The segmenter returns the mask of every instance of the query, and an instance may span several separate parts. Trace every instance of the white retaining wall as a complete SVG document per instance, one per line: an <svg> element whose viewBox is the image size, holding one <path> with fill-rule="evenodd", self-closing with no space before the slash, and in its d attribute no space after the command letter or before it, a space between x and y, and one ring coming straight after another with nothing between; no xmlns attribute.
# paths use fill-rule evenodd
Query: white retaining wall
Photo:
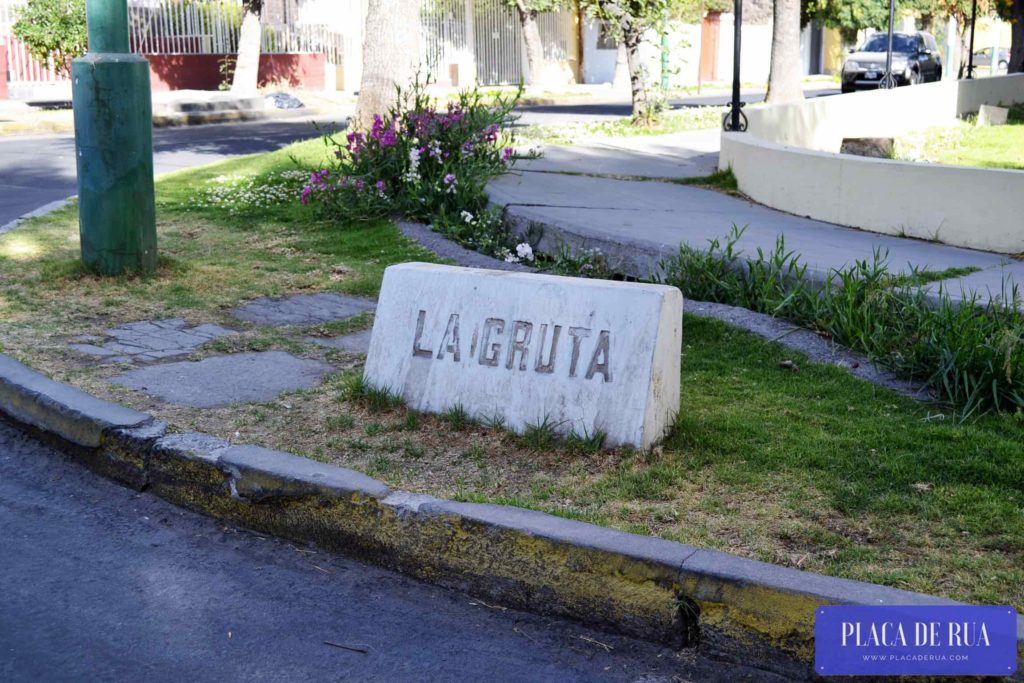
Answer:
<svg viewBox="0 0 1024 683"><path fill-rule="evenodd" d="M1006 253L1024 253L1024 171L977 168L874 159L837 153L844 137L893 137L931 126L949 124L965 113L976 112L981 104L1024 102L1024 74L967 81L948 81L886 91L874 91L814 99L799 103L746 110L750 124L747 133L723 133L719 168L733 168L740 190L756 201L787 212L880 233L936 240L953 245Z"/></svg>

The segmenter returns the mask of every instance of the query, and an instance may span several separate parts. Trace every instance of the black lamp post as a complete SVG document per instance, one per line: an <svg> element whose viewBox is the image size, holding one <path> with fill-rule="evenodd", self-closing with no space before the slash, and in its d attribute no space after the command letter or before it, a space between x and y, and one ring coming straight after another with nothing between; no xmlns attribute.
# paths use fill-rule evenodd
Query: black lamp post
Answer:
<svg viewBox="0 0 1024 683"><path fill-rule="evenodd" d="M892 63L893 41L895 14L895 0L889 0L889 10L888 37L885 72L879 83L879 88L884 89L896 88L897 84L895 78L892 73Z"/></svg>
<svg viewBox="0 0 1024 683"><path fill-rule="evenodd" d="M974 53L975 24L976 20L977 0L972 0L971 27L967 72L966 79L973 79L974 67L973 59ZM991 61L993 72L998 62L998 56L993 51L993 56Z"/></svg>
<svg viewBox="0 0 1024 683"><path fill-rule="evenodd" d="M723 127L725 131L742 132L747 129L747 120L741 109L746 104L740 101L740 68L741 48L742 0L734 0L734 40L733 73L731 109L726 115L723 121Z"/></svg>

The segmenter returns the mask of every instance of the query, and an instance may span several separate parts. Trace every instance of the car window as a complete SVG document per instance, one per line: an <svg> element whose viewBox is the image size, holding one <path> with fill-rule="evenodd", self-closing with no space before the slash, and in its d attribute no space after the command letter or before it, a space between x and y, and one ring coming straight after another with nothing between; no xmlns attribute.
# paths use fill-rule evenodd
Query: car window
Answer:
<svg viewBox="0 0 1024 683"><path fill-rule="evenodd" d="M887 34L881 33L876 33L866 40L859 51L868 52L883 52L887 51L888 43L888 38ZM917 51L917 36L893 35L893 51L896 52L908 53Z"/></svg>

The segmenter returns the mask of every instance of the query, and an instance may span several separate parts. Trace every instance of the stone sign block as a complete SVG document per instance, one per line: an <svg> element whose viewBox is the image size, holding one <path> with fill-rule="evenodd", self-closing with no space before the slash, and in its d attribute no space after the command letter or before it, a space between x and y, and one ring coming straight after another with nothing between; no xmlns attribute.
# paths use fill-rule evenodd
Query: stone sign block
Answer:
<svg viewBox="0 0 1024 683"><path fill-rule="evenodd" d="M682 301L680 290L672 287L412 263L391 266L385 271L364 376L370 385L399 393L412 409L440 413L460 404L476 420L500 419L515 432L546 420L563 433L592 434L604 432L607 446L630 444L645 449L660 439L671 425L679 408Z"/></svg>

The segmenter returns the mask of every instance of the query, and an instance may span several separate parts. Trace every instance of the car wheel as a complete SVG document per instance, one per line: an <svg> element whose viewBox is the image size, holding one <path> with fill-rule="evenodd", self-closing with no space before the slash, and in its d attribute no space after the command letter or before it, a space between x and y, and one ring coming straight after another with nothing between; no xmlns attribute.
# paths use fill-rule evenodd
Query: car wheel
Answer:
<svg viewBox="0 0 1024 683"><path fill-rule="evenodd" d="M1008 69L1008 62L1005 60L1000 60L998 64L998 68L999 70L1004 71Z"/></svg>
<svg viewBox="0 0 1024 683"><path fill-rule="evenodd" d="M919 71L912 71L908 80L908 85L916 85L920 83L921 79Z"/></svg>
<svg viewBox="0 0 1024 683"><path fill-rule="evenodd" d="M847 93L851 93L855 90L852 86L848 86L844 84L842 85L841 86L841 93L845 94Z"/></svg>

